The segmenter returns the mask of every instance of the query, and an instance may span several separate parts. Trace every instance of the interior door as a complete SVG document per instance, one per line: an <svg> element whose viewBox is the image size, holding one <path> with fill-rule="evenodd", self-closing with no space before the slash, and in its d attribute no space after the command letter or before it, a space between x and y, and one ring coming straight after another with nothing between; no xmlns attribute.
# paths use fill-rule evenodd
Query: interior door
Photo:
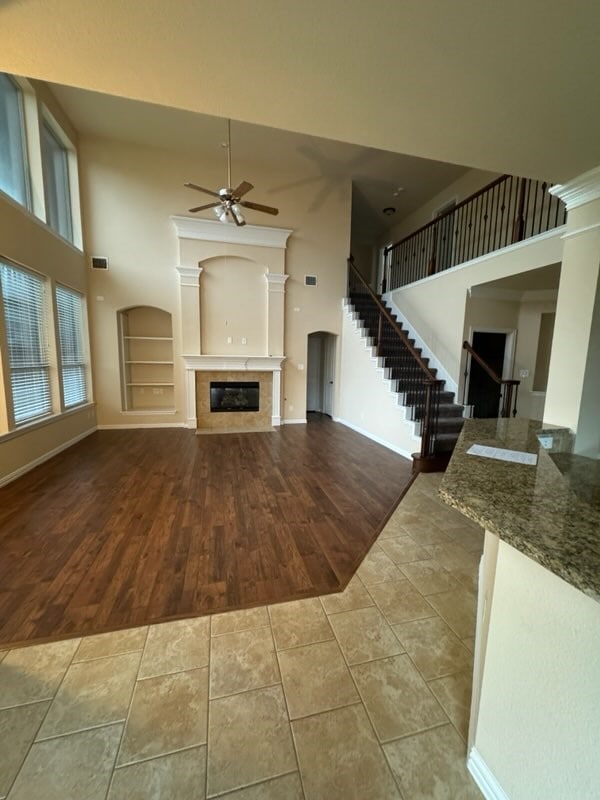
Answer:
<svg viewBox="0 0 600 800"><path fill-rule="evenodd" d="M322 412L323 410L323 341L321 334L317 333L308 335L307 364L307 412Z"/></svg>
<svg viewBox="0 0 600 800"><path fill-rule="evenodd" d="M498 417L500 405L501 388L475 360L470 358L468 404L473 406L473 416L477 418L489 418ZM474 331L473 336L472 346L475 351L501 379L503 373L507 334L478 331Z"/></svg>
<svg viewBox="0 0 600 800"><path fill-rule="evenodd" d="M333 417L333 412L335 380L335 336L331 334L326 334L324 338L323 349L323 413Z"/></svg>

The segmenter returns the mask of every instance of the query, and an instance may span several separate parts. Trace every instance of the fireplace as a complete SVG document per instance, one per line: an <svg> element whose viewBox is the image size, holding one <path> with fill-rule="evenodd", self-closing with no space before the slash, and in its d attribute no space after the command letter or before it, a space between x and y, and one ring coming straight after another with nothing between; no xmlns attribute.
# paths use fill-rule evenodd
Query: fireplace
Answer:
<svg viewBox="0 0 600 800"><path fill-rule="evenodd" d="M210 413L221 412L259 412L259 381L236 381L220 382L210 381Z"/></svg>

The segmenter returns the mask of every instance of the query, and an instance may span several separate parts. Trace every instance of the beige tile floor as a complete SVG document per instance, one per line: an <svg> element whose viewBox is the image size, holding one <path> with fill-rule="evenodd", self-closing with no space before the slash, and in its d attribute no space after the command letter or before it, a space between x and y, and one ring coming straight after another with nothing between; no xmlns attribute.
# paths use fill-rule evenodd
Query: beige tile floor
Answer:
<svg viewBox="0 0 600 800"><path fill-rule="evenodd" d="M421 475L410 489L344 592L334 595L20 649L0 653L0 797L15 800L148 800L199 800L216 796L233 800L330 800L355 798L417 800L465 800L482 797L465 769L467 728L470 701L477 565L484 532L438 499L439 475Z"/></svg>

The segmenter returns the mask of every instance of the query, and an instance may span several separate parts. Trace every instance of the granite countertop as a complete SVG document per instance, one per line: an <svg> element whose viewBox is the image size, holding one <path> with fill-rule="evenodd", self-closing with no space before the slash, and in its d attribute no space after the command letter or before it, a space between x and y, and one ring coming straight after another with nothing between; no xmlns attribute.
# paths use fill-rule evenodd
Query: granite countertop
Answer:
<svg viewBox="0 0 600 800"><path fill-rule="evenodd" d="M600 465L597 461L542 448L536 436L543 431L541 422L524 419L472 420L466 421L440 488L440 494L446 502L509 544L596 600L600 601ZM472 444L478 444L538 454L537 465L518 464L466 454Z"/></svg>

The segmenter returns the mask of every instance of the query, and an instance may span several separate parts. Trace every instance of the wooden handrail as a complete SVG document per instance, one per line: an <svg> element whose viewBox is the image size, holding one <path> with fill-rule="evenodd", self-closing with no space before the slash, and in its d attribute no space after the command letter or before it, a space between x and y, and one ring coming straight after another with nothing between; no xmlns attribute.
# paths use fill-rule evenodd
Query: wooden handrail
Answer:
<svg viewBox="0 0 600 800"><path fill-rule="evenodd" d="M505 384L517 385L520 384L520 380L510 379L502 379L497 374L476 352L472 347L469 342L465 340L463 343L463 349L470 353L472 357L496 383L500 385Z"/></svg>
<svg viewBox="0 0 600 800"><path fill-rule="evenodd" d="M424 373L425 378L434 382L439 381L426 364L410 342L406 333L398 324L376 294L368 284L354 263L353 257L351 255L347 262L349 266L368 292L371 298L378 308L380 313L387 321L391 326L396 334L401 338L404 344Z"/></svg>
<svg viewBox="0 0 600 800"><path fill-rule="evenodd" d="M425 224L402 239L384 248L385 254L398 247L422 232L434 226L439 225L440 221L446 217L455 213L461 208L492 189L497 185L506 180L510 175L504 174L480 189L438 216L436 218Z"/></svg>

